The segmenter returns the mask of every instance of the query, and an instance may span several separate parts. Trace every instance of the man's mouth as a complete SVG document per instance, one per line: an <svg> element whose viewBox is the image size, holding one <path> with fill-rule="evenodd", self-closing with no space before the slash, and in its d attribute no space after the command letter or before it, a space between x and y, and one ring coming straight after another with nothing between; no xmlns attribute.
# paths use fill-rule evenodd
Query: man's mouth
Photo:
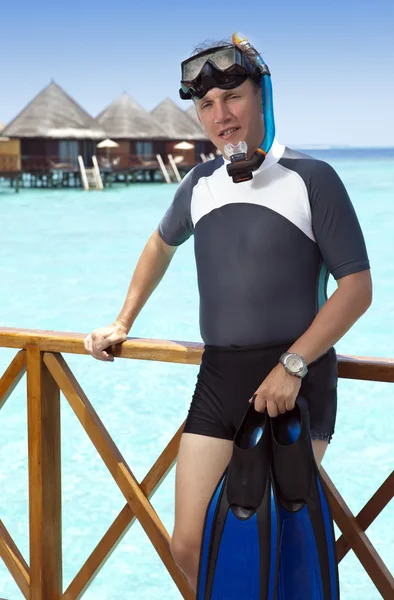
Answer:
<svg viewBox="0 0 394 600"><path fill-rule="evenodd" d="M228 128L219 133L219 137L226 139L232 135L235 132L239 130L239 127L231 127L233 128Z"/></svg>

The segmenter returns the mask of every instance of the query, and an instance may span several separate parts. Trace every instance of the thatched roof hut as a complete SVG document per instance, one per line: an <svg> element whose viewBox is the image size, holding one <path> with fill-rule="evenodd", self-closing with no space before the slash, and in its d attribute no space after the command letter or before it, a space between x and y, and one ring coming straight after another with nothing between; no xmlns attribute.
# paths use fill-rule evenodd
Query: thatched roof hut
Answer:
<svg viewBox="0 0 394 600"><path fill-rule="evenodd" d="M192 103L190 107L185 111L188 116L201 128L200 122L199 122L196 110L194 103Z"/></svg>
<svg viewBox="0 0 394 600"><path fill-rule="evenodd" d="M126 93L123 93L111 104L96 117L96 123L106 131L108 136L113 139L132 139L136 140L141 139L145 140L150 139L162 139L166 137L166 133L152 114L147 111Z"/></svg>
<svg viewBox="0 0 394 600"><path fill-rule="evenodd" d="M2 133L5 136L17 138L35 138L81 140L97 140L106 138L106 134L91 116L80 106L59 86L52 81L48 86L41 91L6 127Z"/></svg>
<svg viewBox="0 0 394 600"><path fill-rule="evenodd" d="M0 137L1 137L3 129L5 128L5 124L1 122L0 123Z"/></svg>
<svg viewBox="0 0 394 600"><path fill-rule="evenodd" d="M160 122L161 127L165 130L167 139L178 140L196 140L207 141L208 139L202 130L200 125L195 122L191 117L170 99L168 97L162 102L152 111L152 115Z"/></svg>

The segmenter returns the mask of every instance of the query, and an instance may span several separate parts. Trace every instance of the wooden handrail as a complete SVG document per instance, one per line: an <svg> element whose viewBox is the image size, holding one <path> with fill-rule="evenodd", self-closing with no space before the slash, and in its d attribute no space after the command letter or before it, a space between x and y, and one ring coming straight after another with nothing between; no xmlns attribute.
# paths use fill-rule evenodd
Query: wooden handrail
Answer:
<svg viewBox="0 0 394 600"><path fill-rule="evenodd" d="M19 350L0 379L0 410L25 372L27 372L29 463L30 545L31 565L27 563L0 519L0 555L23 594L28 600L78 600L137 517L185 599L192 600L194 596L184 576L177 567L170 552L169 536L150 502L151 497L175 462L183 427L181 426L142 482L138 482L75 378L61 353L86 354L83 341L86 334L22 329L0 328L0 346ZM126 504L64 593L62 589L60 444L60 392L63 393L126 499ZM383 598L394 599L394 579L364 532L394 496L394 471L355 518L323 468L322 475L336 522L343 534L337 542L337 557L340 561L352 548ZM121 345L112 347L113 354L118 357L199 365L204 345L197 343L129 338ZM394 359L339 356L339 376L346 378L390 382L394 382Z"/></svg>
<svg viewBox="0 0 394 600"><path fill-rule="evenodd" d="M120 346L111 347L115 356L125 358L192 364L196 365L200 363L203 348L202 344L186 342L130 338ZM0 347L22 349L32 345L39 347L41 352L58 352L83 355L87 354L83 342L86 334L79 333L57 332L41 330L26 330L7 328L0 328Z"/></svg>
<svg viewBox="0 0 394 600"><path fill-rule="evenodd" d="M115 357L199 365L203 350L203 344L190 342L153 339L128 338L123 344L111 347ZM0 328L0 347L23 349L31 345L35 345L43 352L60 352L83 355L87 354L83 342L87 334L37 330L6 328ZM394 358L363 357L344 355L338 355L339 375L342 378L366 380L384 382L394 382Z"/></svg>

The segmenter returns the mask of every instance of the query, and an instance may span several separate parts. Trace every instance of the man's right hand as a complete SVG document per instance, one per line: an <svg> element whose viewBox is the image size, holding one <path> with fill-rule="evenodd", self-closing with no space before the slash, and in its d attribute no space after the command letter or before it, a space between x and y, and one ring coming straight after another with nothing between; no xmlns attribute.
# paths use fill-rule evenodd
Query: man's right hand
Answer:
<svg viewBox="0 0 394 600"><path fill-rule="evenodd" d="M105 349L112 345L124 342L127 338L127 331L124 326L116 322L108 326L101 328L95 330L84 339L84 344L86 351L98 360L107 361L114 361L114 356L106 351Z"/></svg>

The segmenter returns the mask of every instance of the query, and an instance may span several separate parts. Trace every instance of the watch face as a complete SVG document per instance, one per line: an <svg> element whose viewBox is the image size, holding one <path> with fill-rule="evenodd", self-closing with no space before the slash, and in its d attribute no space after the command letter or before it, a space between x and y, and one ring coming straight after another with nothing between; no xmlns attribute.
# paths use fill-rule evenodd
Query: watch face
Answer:
<svg viewBox="0 0 394 600"><path fill-rule="evenodd" d="M296 373L302 370L302 361L296 356L291 356L287 359L286 363L287 367L293 372Z"/></svg>

